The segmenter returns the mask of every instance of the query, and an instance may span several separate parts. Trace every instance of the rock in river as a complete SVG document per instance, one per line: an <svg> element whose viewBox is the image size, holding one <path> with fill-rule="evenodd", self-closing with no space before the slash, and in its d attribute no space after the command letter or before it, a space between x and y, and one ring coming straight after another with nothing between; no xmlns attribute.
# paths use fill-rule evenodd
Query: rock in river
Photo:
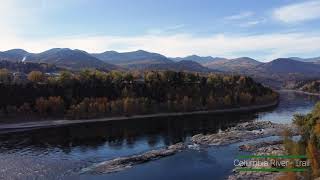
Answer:
<svg viewBox="0 0 320 180"><path fill-rule="evenodd" d="M163 157L169 156L181 151L186 148L185 144L181 143L179 143L160 149L156 150L152 150L139 155L135 155L126 157L122 157L106 161L93 166L89 168L83 169L82 173L83 172L100 173L111 173L123 170L129 168L130 168L135 165L143 163Z"/></svg>

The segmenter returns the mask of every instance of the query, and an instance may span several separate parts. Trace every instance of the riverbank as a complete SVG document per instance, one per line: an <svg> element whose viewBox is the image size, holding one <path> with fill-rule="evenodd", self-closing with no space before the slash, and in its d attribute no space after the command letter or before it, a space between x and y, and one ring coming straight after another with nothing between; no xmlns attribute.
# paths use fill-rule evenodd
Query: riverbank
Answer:
<svg viewBox="0 0 320 180"><path fill-rule="evenodd" d="M320 96L320 93L312 93L299 90L289 89L282 89L279 91L288 92L293 92L303 94L315 96Z"/></svg>
<svg viewBox="0 0 320 180"><path fill-rule="evenodd" d="M178 116L204 114L211 114L234 113L239 113L255 111L271 108L277 106L279 102L275 100L275 102L267 104L261 105L256 105L236 108L224 109L205 111L184 112L170 113L163 113L143 115L139 115L119 117L114 117L97 119L79 120L53 120L41 121L37 121L18 123L6 123L0 124L0 133L6 133L11 132L24 131L34 129L46 128L55 127L68 126L78 124L93 123L111 121L128 120L150 118L159 117Z"/></svg>
<svg viewBox="0 0 320 180"><path fill-rule="evenodd" d="M250 151L255 155L267 155L280 156L287 155L287 153L284 146L281 141L272 141L270 142L264 142L256 144L247 144L241 147L238 147L242 150ZM266 172L246 171L242 171L236 170L239 168L234 168L232 174L226 179L231 180L237 180L258 179L279 179L284 176L284 180L286 174L283 172ZM260 158L259 161L262 162L268 162L268 166L264 166L263 168L275 168L270 165L273 163L271 162L275 160L271 158ZM245 167L254 169L256 168L260 168L262 167L256 164L255 164ZM243 149L244 146L249 147L251 147L248 149ZM256 159L249 159L248 162L250 161L254 161Z"/></svg>

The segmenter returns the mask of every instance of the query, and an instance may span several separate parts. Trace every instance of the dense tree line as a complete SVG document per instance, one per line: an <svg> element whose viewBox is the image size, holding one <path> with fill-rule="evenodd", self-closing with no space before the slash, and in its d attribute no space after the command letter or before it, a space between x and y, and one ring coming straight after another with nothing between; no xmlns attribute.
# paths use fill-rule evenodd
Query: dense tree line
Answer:
<svg viewBox="0 0 320 180"><path fill-rule="evenodd" d="M33 71L28 74L27 81L20 83L14 82L10 72L4 69L0 70L0 108L2 116L31 115L45 117L65 117L73 119L128 115L167 112L179 112L217 109L269 103L274 101L279 97L276 93L258 83L254 82L251 78L243 76L233 76L213 74L207 75L203 75L192 73L165 71L162 72L152 71L140 73L136 72L131 73L114 71L108 73L95 70L85 70L77 73L73 73L68 71L61 72L58 76L48 76L39 71Z"/></svg>
<svg viewBox="0 0 320 180"><path fill-rule="evenodd" d="M32 71L50 72L54 72L62 70L63 69L59 68L52 64L41 63L23 62L14 62L6 61L2 60L1 62L0 60L0 69L6 69L11 71L24 73L28 73Z"/></svg>

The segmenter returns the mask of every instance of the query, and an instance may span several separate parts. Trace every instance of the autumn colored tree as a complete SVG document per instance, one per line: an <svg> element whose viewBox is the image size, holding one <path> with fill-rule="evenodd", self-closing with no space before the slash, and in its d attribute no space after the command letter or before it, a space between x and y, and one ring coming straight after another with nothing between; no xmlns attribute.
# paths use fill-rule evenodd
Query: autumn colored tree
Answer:
<svg viewBox="0 0 320 180"><path fill-rule="evenodd" d="M45 80L45 76L42 72L38 71L33 71L29 73L27 77L29 81L39 83L37 82L41 82Z"/></svg>
<svg viewBox="0 0 320 180"><path fill-rule="evenodd" d="M10 83L13 79L13 75L6 69L0 69L0 83L6 83L4 84Z"/></svg>
<svg viewBox="0 0 320 180"><path fill-rule="evenodd" d="M286 149L289 153L295 155L299 154L300 155L306 155L308 160L312 163L310 164L311 168L311 173L307 172L302 174L307 179L317 179L320 175L320 136L319 132L320 126L320 103L317 103L311 113L304 115L295 115L293 119L294 124L298 125L301 135L301 139L297 142L293 141L285 141Z"/></svg>

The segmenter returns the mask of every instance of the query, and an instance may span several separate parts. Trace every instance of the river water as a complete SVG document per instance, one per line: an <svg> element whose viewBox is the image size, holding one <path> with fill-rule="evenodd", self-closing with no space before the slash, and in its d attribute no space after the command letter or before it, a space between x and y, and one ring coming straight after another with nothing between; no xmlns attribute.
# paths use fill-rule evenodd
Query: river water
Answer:
<svg viewBox="0 0 320 180"><path fill-rule="evenodd" d="M233 161L236 156L245 153L238 151L238 147L241 143L203 149L189 149L175 155L139 165L120 172L109 174L99 174L81 173L81 170L100 162L122 156L137 154L153 149L159 148L182 141L187 143L192 135L200 133L214 133L235 125L240 122L267 120L282 123L290 123L294 113L306 113L310 111L319 98L317 97L289 92L281 92L279 105L275 108L269 109L262 112L255 112L243 114L203 115L195 115L178 117L156 118L107 122L37 130L0 135L0 179L98 179L118 180L147 179L157 180L170 179L209 179L224 179L230 174L233 168ZM267 139L274 139L278 137L270 137Z"/></svg>

